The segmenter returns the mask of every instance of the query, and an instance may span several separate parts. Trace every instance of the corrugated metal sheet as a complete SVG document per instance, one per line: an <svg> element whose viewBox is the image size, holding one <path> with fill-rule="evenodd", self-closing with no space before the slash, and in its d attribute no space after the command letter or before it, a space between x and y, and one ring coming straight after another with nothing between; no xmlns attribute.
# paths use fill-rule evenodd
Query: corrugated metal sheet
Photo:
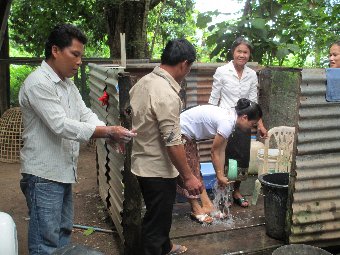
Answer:
<svg viewBox="0 0 340 255"><path fill-rule="evenodd" d="M109 189L109 185L108 183L106 174L107 172L106 164L107 162L106 158L107 152L104 140L102 139L96 139L97 160L98 168L98 177L97 175L98 180L99 190L99 194L106 207L108 206L107 204L107 200L109 193L108 194Z"/></svg>
<svg viewBox="0 0 340 255"><path fill-rule="evenodd" d="M296 147L295 168L291 182L293 186L290 194L292 198L291 219L289 242L311 244L319 246L340 245L340 127L340 103L330 103L325 100L326 81L324 69L306 69L302 71L302 81L299 102L298 130Z"/></svg>
<svg viewBox="0 0 340 255"><path fill-rule="evenodd" d="M122 241L123 239L122 217L124 194L122 180L123 178L121 172L124 167L124 155L116 152L110 145L106 144L104 139L97 139L96 143L97 147L97 156L99 192L102 199L109 212ZM117 89L118 81L118 73L123 71L123 68L115 65L98 65L90 63L90 75L89 79L90 83L90 95L91 109L108 125L120 125L119 116L119 98ZM108 92L109 98L108 106L104 105L97 99L102 96L104 91Z"/></svg>
<svg viewBox="0 0 340 255"><path fill-rule="evenodd" d="M106 123L106 119L108 115L107 110L106 112L106 107L103 107L101 102L97 99L102 96L104 91L106 90L106 85L105 81L107 77L107 72L105 68L101 66L91 63L89 63L90 72L89 75L90 97L90 102L92 111L96 113L98 115L99 119Z"/></svg>

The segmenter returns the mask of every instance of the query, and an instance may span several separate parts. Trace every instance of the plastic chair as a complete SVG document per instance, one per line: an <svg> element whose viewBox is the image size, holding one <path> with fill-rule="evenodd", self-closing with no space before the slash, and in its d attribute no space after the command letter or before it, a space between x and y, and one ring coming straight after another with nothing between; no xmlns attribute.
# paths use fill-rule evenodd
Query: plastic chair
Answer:
<svg viewBox="0 0 340 255"><path fill-rule="evenodd" d="M262 169L258 168L258 175L260 175L269 172L290 172L291 167L293 147L294 143L295 127L283 126L277 126L279 127L274 127L268 131L268 136L265 142L264 152L263 159L263 165ZM277 153L275 156L275 167L269 169L270 162L270 157L269 153L270 149L270 145L273 146L272 144L276 144ZM258 197L261 187L259 180L255 180L255 186L252 199L252 204L256 205ZM274 141L270 142L272 137L274 137Z"/></svg>

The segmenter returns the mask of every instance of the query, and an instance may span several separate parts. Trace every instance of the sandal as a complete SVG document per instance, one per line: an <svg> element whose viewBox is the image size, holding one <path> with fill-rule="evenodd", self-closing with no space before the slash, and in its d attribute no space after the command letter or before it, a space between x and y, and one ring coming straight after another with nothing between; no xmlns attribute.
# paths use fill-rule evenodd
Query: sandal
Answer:
<svg viewBox="0 0 340 255"><path fill-rule="evenodd" d="M222 220L228 217L228 215L224 213L223 213L219 210L215 210L217 211L210 212L210 216L216 219Z"/></svg>
<svg viewBox="0 0 340 255"><path fill-rule="evenodd" d="M173 244L171 251L166 255L176 255L185 253L187 251L187 247L181 245L175 244Z"/></svg>
<svg viewBox="0 0 340 255"><path fill-rule="evenodd" d="M233 198L234 203L240 206L240 207L244 207L245 208L249 206L249 204L248 200L243 197L239 198ZM244 205L244 203L247 203L247 205Z"/></svg>
<svg viewBox="0 0 340 255"><path fill-rule="evenodd" d="M213 218L211 217L207 214L198 214L196 215L192 213L191 212L190 217L191 219L201 224L205 223L210 224L213 222Z"/></svg>

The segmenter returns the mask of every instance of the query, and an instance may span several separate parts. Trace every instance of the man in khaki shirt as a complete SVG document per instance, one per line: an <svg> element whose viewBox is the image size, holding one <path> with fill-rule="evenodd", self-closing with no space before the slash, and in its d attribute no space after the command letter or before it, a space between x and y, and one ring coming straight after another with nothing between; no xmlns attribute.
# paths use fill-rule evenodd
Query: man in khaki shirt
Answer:
<svg viewBox="0 0 340 255"><path fill-rule="evenodd" d="M178 95L181 88L179 84L190 71L191 66L197 57L194 47L185 39L176 39L168 42L161 57L161 65L157 67L149 74L140 79L130 92L132 111L132 128L139 131L133 142L132 157L132 172L137 176L146 207L146 211L142 225L142 242L144 255L153 255L176 254L183 253L188 249L184 246L172 244L169 237L172 220L172 210L176 195L176 178L180 174L183 179L190 195L199 195L202 191L202 184L192 173L187 163L183 145L181 141L180 121L181 101Z"/></svg>

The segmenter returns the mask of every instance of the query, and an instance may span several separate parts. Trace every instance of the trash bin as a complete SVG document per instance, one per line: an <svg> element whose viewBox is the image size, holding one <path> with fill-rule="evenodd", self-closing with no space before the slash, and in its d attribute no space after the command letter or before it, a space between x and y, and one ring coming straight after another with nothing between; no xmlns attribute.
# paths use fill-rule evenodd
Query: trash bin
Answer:
<svg viewBox="0 0 340 255"><path fill-rule="evenodd" d="M289 245L282 246L272 252L272 255L332 255L332 254L324 250L317 247L312 246L308 245L300 244L291 244Z"/></svg>
<svg viewBox="0 0 340 255"><path fill-rule="evenodd" d="M284 173L281 172L277 173L269 173L260 175L258 178L263 187L264 201L265 225L266 230L266 234L271 237L280 240L285 240L286 235L285 230L285 220L287 208L288 189L289 179L289 173Z"/></svg>

